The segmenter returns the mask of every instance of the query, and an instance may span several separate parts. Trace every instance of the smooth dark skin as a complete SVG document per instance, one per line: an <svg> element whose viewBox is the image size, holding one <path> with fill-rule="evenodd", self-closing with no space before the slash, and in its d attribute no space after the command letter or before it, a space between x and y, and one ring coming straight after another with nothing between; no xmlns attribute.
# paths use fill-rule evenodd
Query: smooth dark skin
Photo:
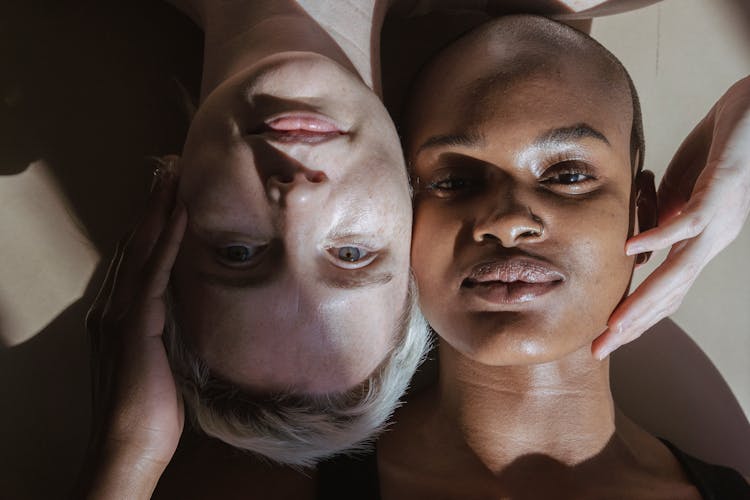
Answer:
<svg viewBox="0 0 750 500"><path fill-rule="evenodd" d="M627 291L635 260L622 254L623 243L637 229L646 230L653 224L653 177L644 171L634 179L630 155L631 108L629 92L622 76L614 84L601 77L606 65L597 64L598 54L585 50L560 50L543 42L505 37L508 20L498 21L494 37L473 36L450 47L419 81L407 120L406 156L419 180L411 261L420 287L420 302L426 317L440 336L440 383L407 405L395 418L397 424L380 441L377 454L384 499L447 498L700 498L667 448L616 410L609 387L609 364L592 359L589 343L604 329L608 316ZM459 286L462 268L485 259L530 255L559 268L566 279L551 292L520 304L489 306L466 300ZM582 133L536 147L535 142L551 130L578 128L583 123L601 135ZM504 68L516 78L501 74L488 86L470 85ZM536 71L513 71L526 63L536 65ZM541 235L530 231L541 220L545 228ZM453 141L435 141L440 137L453 136Z"/></svg>

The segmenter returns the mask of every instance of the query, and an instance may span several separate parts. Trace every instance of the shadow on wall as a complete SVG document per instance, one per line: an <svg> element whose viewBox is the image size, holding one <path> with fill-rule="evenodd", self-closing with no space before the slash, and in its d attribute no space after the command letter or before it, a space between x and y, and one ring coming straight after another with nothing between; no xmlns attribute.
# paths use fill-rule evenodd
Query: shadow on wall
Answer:
<svg viewBox="0 0 750 500"><path fill-rule="evenodd" d="M162 2L127 2L127 8L103 7L98 3L86 1L70 2L43 1L43 6L12 0L4 9L1 22L0 64L0 175L18 174L34 161L43 159L48 163L95 246L105 253L133 219L133 211L142 206L151 167L145 165L144 158L150 155L180 151L187 129L180 92L173 79L179 79L197 96L201 68L202 38L198 29Z"/></svg>
<svg viewBox="0 0 750 500"><path fill-rule="evenodd" d="M197 97L202 61L202 34L195 25L161 1L110 2L76 1L70 2L9 0L3 3L0 28L0 177L19 175L34 161L44 160L68 208L103 259L81 299L69 306L32 339L9 348L0 348L0 471L0 497L17 499L65 497L78 472L88 436L90 391L88 347L84 330L84 316L97 291L116 243L134 222L145 200L153 167L144 160L147 156L180 152L187 129L183 99L175 79ZM33 305L50 280L39 272L20 299ZM4 293L20 293L17 285L0 283ZM64 213L49 213L52 220L70 216ZM43 242L54 247L55 241Z"/></svg>
<svg viewBox="0 0 750 500"><path fill-rule="evenodd" d="M624 412L654 435L668 439L690 454L709 462L732 467L750 477L750 424L728 385L706 354L672 321L666 318L637 340L617 350L611 360L611 383L615 399Z"/></svg>

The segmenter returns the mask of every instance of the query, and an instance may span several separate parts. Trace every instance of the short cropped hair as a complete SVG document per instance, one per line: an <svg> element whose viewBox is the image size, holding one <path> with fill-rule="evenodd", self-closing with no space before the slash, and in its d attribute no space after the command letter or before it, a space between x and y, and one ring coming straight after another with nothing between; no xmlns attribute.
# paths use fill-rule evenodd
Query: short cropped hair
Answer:
<svg viewBox="0 0 750 500"><path fill-rule="evenodd" d="M496 35L506 40L518 40L539 41L544 45L556 47L565 52L585 52L594 56L600 64L602 79L623 84L629 91L632 110L632 121L630 143L630 153L633 172L637 173L643 168L645 145L641 107L637 91L630 75L620 60L605 47L589 35L561 22L535 15L521 14L504 16L490 21L461 35L447 44L430 59L419 72L412 84L408 95L414 96L422 81L429 73L429 68L436 64L442 58L443 54L460 43L472 43L478 39L489 39L486 43L498 43L491 39ZM473 89L479 97L486 88L491 88L506 79L524 76L547 57L541 54L538 58L531 54L530 61L529 57L519 58L517 62L501 68L498 74L481 79L472 85ZM485 107L481 101L476 104L479 108ZM408 103L405 117L410 115Z"/></svg>
<svg viewBox="0 0 750 500"><path fill-rule="evenodd" d="M354 453L367 451L378 434L383 431L388 420L398 406L411 378L429 350L430 339L428 326L419 309L416 282L412 275L402 314L397 323L397 341L384 360L365 381L354 388L340 393L313 395L280 392L264 396L246 393L235 385L213 374L207 365L182 338L170 304L164 339L172 368L193 426L207 434L235 447L249 451L277 463L302 467L315 465L319 461L341 453Z"/></svg>

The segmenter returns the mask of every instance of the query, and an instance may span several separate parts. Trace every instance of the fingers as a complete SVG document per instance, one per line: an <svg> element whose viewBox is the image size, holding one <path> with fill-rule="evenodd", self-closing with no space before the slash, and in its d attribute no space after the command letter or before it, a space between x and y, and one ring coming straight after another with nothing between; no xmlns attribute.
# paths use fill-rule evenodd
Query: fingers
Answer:
<svg viewBox="0 0 750 500"><path fill-rule="evenodd" d="M598 359L603 359L617 348L635 339L660 320L674 313L681 303L694 281L709 259L712 245L698 239L689 241L669 254L667 258L642 284L615 309L610 318L607 329L592 344L592 354Z"/></svg>
<svg viewBox="0 0 750 500"><path fill-rule="evenodd" d="M103 314L114 286L116 271L122 257L123 249L126 240L121 240L117 246L114 254L108 266L104 281L85 318L85 325L86 329L93 342L98 335Z"/></svg>
<svg viewBox="0 0 750 500"><path fill-rule="evenodd" d="M177 186L176 178L172 174L166 173L155 188L148 203L146 214L125 247L123 256L117 268L115 279L117 286L110 298L110 303L108 308L115 317L125 313L129 302L138 287L142 285L144 269L157 241L164 230L166 224L176 196Z"/></svg>
<svg viewBox="0 0 750 500"><path fill-rule="evenodd" d="M664 224L634 236L627 241L625 249L627 255L631 256L637 254L656 251L668 248L680 241L694 238L703 232L711 218L712 213L707 213L701 208L686 207L684 211L668 220Z"/></svg>
<svg viewBox="0 0 750 500"><path fill-rule="evenodd" d="M130 314L128 331L145 339L152 337L160 337L163 332L166 316L166 306L164 298L166 293L173 265L179 252L181 242L187 223L187 217L184 205L178 201L165 229L161 235L144 270L145 281L137 296ZM159 338L159 347L161 342Z"/></svg>
<svg viewBox="0 0 750 500"><path fill-rule="evenodd" d="M626 255L632 255L666 249L682 241L697 237L703 233L709 225L716 225L714 219L728 197L731 197L734 182L731 177L717 173L718 165L714 163L707 166L697 183L693 188L690 201L682 205L677 213L665 220L660 216L659 226L634 236L626 244Z"/></svg>
<svg viewBox="0 0 750 500"><path fill-rule="evenodd" d="M146 269L147 282L144 294L145 299L162 299L166 291L172 268L178 253L187 222L187 217L184 205L179 200L176 204L167 226L161 235L147 264Z"/></svg>
<svg viewBox="0 0 750 500"><path fill-rule="evenodd" d="M691 132L681 144L667 168L658 187L659 213L659 220L663 222L676 215L684 206L690 198L696 181L702 172L707 162L712 142L713 122L712 114L710 112Z"/></svg>

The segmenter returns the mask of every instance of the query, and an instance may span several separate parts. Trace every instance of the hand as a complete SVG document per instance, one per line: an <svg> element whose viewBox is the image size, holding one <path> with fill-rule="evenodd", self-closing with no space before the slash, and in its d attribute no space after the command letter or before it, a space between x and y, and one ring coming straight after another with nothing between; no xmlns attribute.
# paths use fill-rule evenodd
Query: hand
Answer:
<svg viewBox="0 0 750 500"><path fill-rule="evenodd" d="M150 198L145 216L128 241L118 249L112 261L103 286L86 320L92 343L94 425L86 483L82 487L88 497L109 498L120 496L149 498L159 478L175 451L183 428L184 416L182 401L170 368L162 337L166 316L165 292L187 220L183 204L175 201L177 183L174 176L168 171L161 175Z"/></svg>
<svg viewBox="0 0 750 500"><path fill-rule="evenodd" d="M750 210L750 76L733 85L683 142L667 169L658 190L659 218L657 227L634 236L626 243L626 254L631 255L641 254L672 247L666 259L611 315L607 330L592 343L592 354L601 360L618 347L635 339L661 319L675 312L695 280L707 263L738 236Z"/></svg>

